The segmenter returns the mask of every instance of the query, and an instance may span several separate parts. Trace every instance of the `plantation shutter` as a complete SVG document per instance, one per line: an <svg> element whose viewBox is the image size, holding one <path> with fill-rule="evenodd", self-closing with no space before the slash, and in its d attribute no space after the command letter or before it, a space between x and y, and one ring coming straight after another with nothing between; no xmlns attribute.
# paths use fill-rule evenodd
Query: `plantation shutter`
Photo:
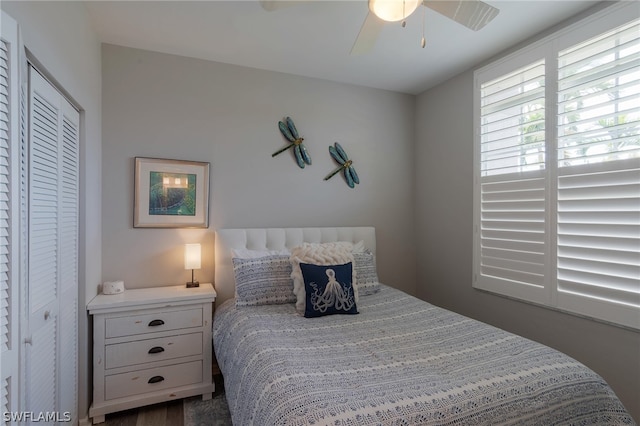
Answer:
<svg viewBox="0 0 640 426"><path fill-rule="evenodd" d="M19 224L20 212L19 186L20 172L19 168L20 160L20 120L19 68L20 54L17 23L2 11L2 31L0 39L0 340L1 376L0 391L2 412L17 412L19 408L19 299L19 242L20 237Z"/></svg>
<svg viewBox="0 0 640 426"><path fill-rule="evenodd" d="M545 269L548 249L546 227L545 127L545 60L539 60L480 85L480 135L479 172L476 177L480 194L476 194L479 215L475 228L476 259L474 271L474 286L536 301L543 301L546 296L547 276Z"/></svg>
<svg viewBox="0 0 640 426"><path fill-rule="evenodd" d="M640 330L640 102L640 22L625 4L619 4L587 22L581 22L476 71L474 95L474 217L473 286L477 288Z"/></svg>
<svg viewBox="0 0 640 426"><path fill-rule="evenodd" d="M640 105L640 21L635 21L562 51L558 54L558 188L557 255L558 304L561 308L634 327L640 328Z"/></svg>

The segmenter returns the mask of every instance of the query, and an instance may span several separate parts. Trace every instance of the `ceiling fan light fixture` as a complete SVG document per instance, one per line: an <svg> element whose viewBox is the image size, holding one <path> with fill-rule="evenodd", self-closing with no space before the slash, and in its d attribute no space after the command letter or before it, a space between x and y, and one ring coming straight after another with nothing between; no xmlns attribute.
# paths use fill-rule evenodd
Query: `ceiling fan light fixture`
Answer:
<svg viewBox="0 0 640 426"><path fill-rule="evenodd" d="M369 9L379 18L385 21L394 22L405 19L413 13L417 8L421 4L422 0L369 0Z"/></svg>

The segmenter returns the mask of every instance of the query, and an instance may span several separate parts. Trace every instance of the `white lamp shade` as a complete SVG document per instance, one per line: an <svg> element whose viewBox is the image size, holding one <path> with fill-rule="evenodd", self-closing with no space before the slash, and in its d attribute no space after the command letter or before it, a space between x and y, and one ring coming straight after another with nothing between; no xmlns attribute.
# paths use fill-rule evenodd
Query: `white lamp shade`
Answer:
<svg viewBox="0 0 640 426"><path fill-rule="evenodd" d="M201 244L185 244L185 269L201 269Z"/></svg>
<svg viewBox="0 0 640 426"><path fill-rule="evenodd" d="M420 4L422 0L369 0L369 8L376 16L385 21L395 22L406 18L414 12Z"/></svg>

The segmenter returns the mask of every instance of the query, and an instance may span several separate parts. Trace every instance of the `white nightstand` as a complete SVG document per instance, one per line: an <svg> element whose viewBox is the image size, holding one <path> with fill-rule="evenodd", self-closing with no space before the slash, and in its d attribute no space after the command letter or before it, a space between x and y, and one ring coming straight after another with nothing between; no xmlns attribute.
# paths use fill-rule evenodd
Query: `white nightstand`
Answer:
<svg viewBox="0 0 640 426"><path fill-rule="evenodd" d="M211 284L202 284L196 288L187 288L183 285L129 290L116 295L98 295L86 306L93 319L93 402L88 413L94 424L104 422L106 414L150 404L202 394L203 400L210 399L214 390L212 379L212 304L215 300L216 293Z"/></svg>

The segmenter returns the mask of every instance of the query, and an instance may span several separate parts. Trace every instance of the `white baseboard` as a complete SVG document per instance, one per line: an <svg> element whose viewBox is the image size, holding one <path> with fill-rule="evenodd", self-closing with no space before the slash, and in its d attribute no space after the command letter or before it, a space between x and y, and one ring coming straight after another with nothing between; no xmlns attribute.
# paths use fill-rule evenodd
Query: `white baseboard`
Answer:
<svg viewBox="0 0 640 426"><path fill-rule="evenodd" d="M78 426L92 426L91 420L90 420L88 416L78 420Z"/></svg>

